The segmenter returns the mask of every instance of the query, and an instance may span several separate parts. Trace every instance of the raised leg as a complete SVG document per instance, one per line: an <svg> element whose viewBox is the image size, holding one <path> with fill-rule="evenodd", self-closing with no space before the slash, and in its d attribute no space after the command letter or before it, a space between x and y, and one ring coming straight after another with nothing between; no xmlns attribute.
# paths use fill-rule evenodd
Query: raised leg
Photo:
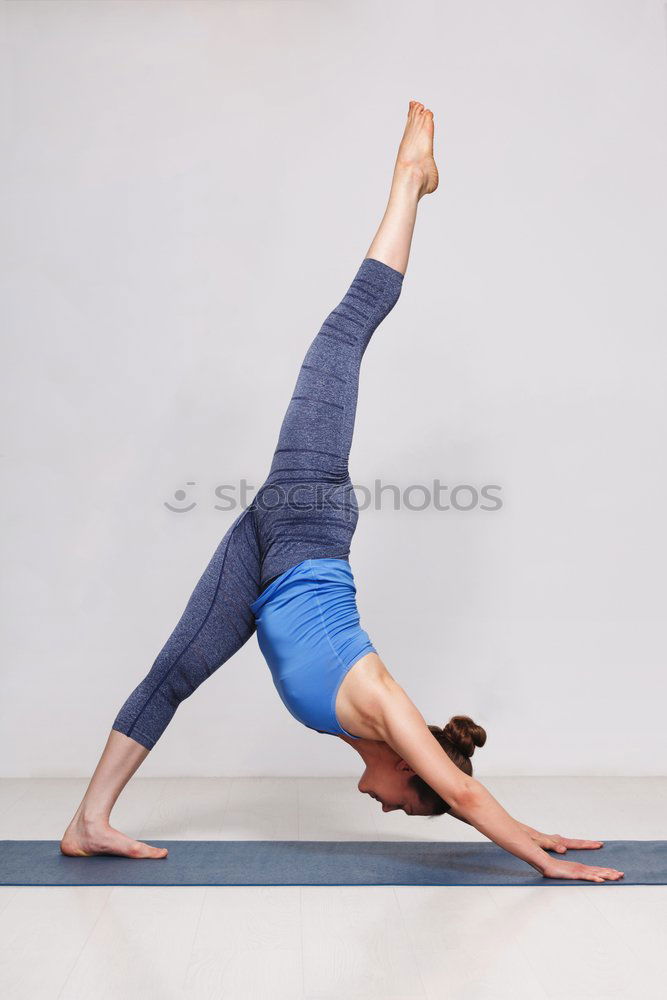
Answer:
<svg viewBox="0 0 667 1000"><path fill-rule="evenodd" d="M269 475L256 497L256 520L263 554L262 581L263 585L305 558L347 558L359 514L348 469L355 420L361 362L373 333L397 301L407 265L419 199L437 188L438 175L433 156L433 114L412 100L397 157L386 211L367 254L341 303L330 313L309 347L284 418Z"/></svg>
<svg viewBox="0 0 667 1000"><path fill-rule="evenodd" d="M284 481L294 480L306 469L316 475L345 476L352 439L358 392L359 369L363 355L374 331L396 302L407 266L419 199L438 186L438 173L433 156L434 121L432 112L419 103L411 100L404 132L397 155L387 208L366 256L343 300L328 316L309 348L301 368L294 392L284 419L269 479L275 481L279 474Z"/></svg>

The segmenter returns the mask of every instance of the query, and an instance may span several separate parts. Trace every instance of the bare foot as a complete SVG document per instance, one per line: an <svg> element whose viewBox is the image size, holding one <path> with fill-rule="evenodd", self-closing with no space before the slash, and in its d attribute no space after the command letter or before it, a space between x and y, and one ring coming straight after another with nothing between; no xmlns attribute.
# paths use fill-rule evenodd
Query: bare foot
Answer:
<svg viewBox="0 0 667 1000"><path fill-rule="evenodd" d="M397 155L396 166L396 173L407 172L419 181L419 197L434 192L438 185L439 177L433 154L434 120L432 111L424 108L423 104L410 100L407 122Z"/></svg>
<svg viewBox="0 0 667 1000"><path fill-rule="evenodd" d="M99 854L110 854L123 856L135 859L156 858L165 858L169 851L165 848L157 848L130 838L113 828L109 824L102 821L86 821L78 813L73 819L66 831L60 844L60 850L66 856L81 857Z"/></svg>

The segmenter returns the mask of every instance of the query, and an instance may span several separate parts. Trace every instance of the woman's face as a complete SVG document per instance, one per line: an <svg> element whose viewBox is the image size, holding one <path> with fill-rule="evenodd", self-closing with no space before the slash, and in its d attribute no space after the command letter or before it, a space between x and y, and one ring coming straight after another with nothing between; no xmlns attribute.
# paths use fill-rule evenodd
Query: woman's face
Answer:
<svg viewBox="0 0 667 1000"><path fill-rule="evenodd" d="M415 773L406 762L391 752L367 765L358 784L359 791L370 796L381 803L383 813L401 809L408 815L429 815L430 811L423 805L417 793L410 785L410 780Z"/></svg>

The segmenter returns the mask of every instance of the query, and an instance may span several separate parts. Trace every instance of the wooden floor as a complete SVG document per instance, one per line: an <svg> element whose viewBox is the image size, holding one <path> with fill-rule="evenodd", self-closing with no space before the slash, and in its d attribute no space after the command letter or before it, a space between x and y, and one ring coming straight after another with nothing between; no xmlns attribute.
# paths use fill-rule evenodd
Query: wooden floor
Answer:
<svg viewBox="0 0 667 1000"><path fill-rule="evenodd" d="M318 1000L437 1000L557 1000L658 1000L667 994L667 887L594 885L565 887L174 887L0 888L0 996L5 1000L121 1000L199 1000L204 998ZM475 830L451 818L428 819L381 813L379 805L356 791L355 779L136 779L127 788L114 813L114 825L144 839L347 839L484 840ZM552 833L598 839L661 839L667 836L667 778L485 778L484 783L516 818ZM8 779L0 782L0 839L58 839L85 788L83 779Z"/></svg>

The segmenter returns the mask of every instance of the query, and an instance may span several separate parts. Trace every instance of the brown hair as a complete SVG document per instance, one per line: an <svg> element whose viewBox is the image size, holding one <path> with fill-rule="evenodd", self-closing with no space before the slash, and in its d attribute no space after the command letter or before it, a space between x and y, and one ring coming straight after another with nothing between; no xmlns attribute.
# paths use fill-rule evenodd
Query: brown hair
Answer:
<svg viewBox="0 0 667 1000"><path fill-rule="evenodd" d="M432 725L427 726L442 748L459 769L471 777L473 770L470 760L476 747L483 747L486 741L486 731L468 716L457 715L450 718L444 728ZM429 808L432 816L437 816L449 811L450 805L429 785L416 773L410 780L410 785L416 790L423 805Z"/></svg>

